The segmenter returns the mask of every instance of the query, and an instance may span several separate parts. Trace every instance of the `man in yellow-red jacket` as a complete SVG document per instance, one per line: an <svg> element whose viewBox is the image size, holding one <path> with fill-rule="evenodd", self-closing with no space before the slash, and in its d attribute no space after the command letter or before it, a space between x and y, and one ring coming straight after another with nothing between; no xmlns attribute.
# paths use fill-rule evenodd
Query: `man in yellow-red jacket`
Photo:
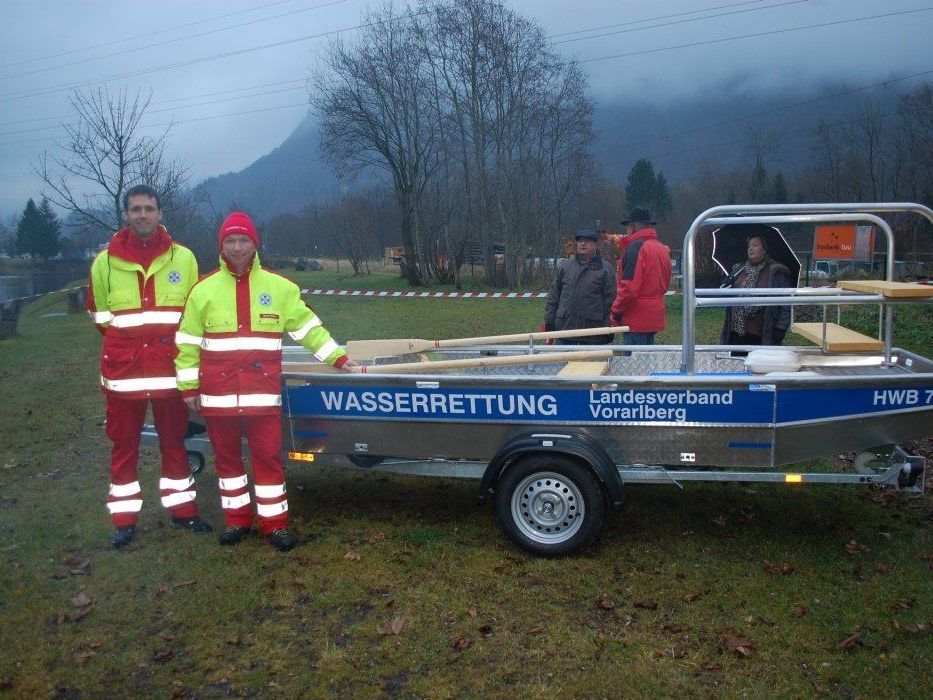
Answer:
<svg viewBox="0 0 933 700"><path fill-rule="evenodd" d="M205 418L215 460L226 527L219 538L222 545L235 545L251 530L253 509L241 453L241 435L246 434L255 481L256 515L261 532L273 546L284 552L295 546L297 540L287 529L288 508L281 452L281 364L283 335L287 333L322 361L347 372L359 370L321 324L320 318L302 301L297 284L261 266L256 252L259 244L258 234L249 216L235 211L223 222L217 238L221 251L220 267L195 285L188 298L176 339L178 354L175 362L179 389L190 409L199 410Z"/></svg>
<svg viewBox="0 0 933 700"><path fill-rule="evenodd" d="M191 251L172 240L161 223L161 211L157 191L144 185L129 189L124 196L125 227L118 231L92 264L87 308L103 338L99 381L106 398L106 432L112 443L109 492L107 504L115 530L110 542L116 549L132 542L142 504L142 494L137 472L140 438L147 406L151 403L162 456L160 487L162 505L169 509L173 526L200 533L212 530L198 515L195 490L184 444L189 413L177 389L173 362L176 351L174 338L186 296L198 277L197 263Z"/></svg>

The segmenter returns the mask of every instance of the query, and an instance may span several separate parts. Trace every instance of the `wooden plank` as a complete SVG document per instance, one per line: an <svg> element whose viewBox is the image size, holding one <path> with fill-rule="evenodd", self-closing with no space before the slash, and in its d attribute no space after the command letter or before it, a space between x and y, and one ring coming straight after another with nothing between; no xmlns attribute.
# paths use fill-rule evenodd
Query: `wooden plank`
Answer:
<svg viewBox="0 0 933 700"><path fill-rule="evenodd" d="M882 350L884 346L882 341L841 326L834 323L826 323L826 350L830 352L853 352ZM794 322L790 330L818 345L823 346L823 324L819 322Z"/></svg>
<svg viewBox="0 0 933 700"><path fill-rule="evenodd" d="M566 362L574 362L582 360L608 360L613 354L611 349L604 350L584 350L560 352L503 356L482 356L473 358L378 365L363 365L363 373L374 374L409 373L421 373L428 374L434 371L465 368L506 366ZM282 368L283 372L303 372L319 374L341 372L325 364L311 363L283 363Z"/></svg>
<svg viewBox="0 0 933 700"><path fill-rule="evenodd" d="M566 377L570 376L574 377L581 376L601 376L608 373L609 365L607 361L599 362L589 362L573 361L568 363L559 371L557 376L561 376Z"/></svg>
<svg viewBox="0 0 933 700"><path fill-rule="evenodd" d="M848 290L874 294L880 294L886 297L933 297L933 286L914 283L874 280L841 280L837 282L839 288Z"/></svg>

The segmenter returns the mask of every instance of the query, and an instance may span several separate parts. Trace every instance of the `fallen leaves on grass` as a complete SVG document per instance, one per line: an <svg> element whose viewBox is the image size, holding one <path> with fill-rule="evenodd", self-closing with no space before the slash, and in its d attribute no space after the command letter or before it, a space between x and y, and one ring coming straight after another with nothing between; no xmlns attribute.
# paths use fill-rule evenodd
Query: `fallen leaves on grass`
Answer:
<svg viewBox="0 0 933 700"><path fill-rule="evenodd" d="M892 610L899 611L904 611L909 609L913 607L916 603L916 598L910 598L908 599L902 599L896 602L891 606Z"/></svg>
<svg viewBox="0 0 933 700"><path fill-rule="evenodd" d="M153 660L157 663L164 663L171 660L174 656L174 652L171 650L165 650L154 653Z"/></svg>
<svg viewBox="0 0 933 700"><path fill-rule="evenodd" d="M720 645L723 650L732 652L741 657L748 657L756 648L755 644L747 638L734 633L728 633L722 640Z"/></svg>
<svg viewBox="0 0 933 700"><path fill-rule="evenodd" d="M480 634L485 638L493 637L494 633L494 629L493 625L489 624L483 624L479 629Z"/></svg>
<svg viewBox="0 0 933 700"><path fill-rule="evenodd" d="M74 607L81 608L90 606L92 602L91 598L82 590L72 596L69 600Z"/></svg>
<svg viewBox="0 0 933 700"><path fill-rule="evenodd" d="M930 625L925 623L918 623L914 625L907 625L900 622L897 618L893 618L892 624L897 631L908 634L920 636L927 634L930 630Z"/></svg>
<svg viewBox="0 0 933 700"><path fill-rule="evenodd" d="M378 634L386 636L395 635L399 635L405 624L405 619L399 615L395 615L388 623L380 625L377 628Z"/></svg>
<svg viewBox="0 0 933 700"><path fill-rule="evenodd" d="M603 610L611 610L615 608L615 603L607 599L603 596L599 596L596 600L595 603L596 608Z"/></svg>
<svg viewBox="0 0 933 700"><path fill-rule="evenodd" d="M357 551L350 550L344 555L344 559L351 561L361 561L361 556Z"/></svg>
<svg viewBox="0 0 933 700"><path fill-rule="evenodd" d="M713 662L700 664L699 668L704 671L712 672L717 671L721 671L723 668L722 664Z"/></svg>
<svg viewBox="0 0 933 700"><path fill-rule="evenodd" d="M863 553L867 553L871 551L868 546L853 539L845 544L845 548L846 552L852 555Z"/></svg>
<svg viewBox="0 0 933 700"><path fill-rule="evenodd" d="M479 613L477 606L475 604L471 604L468 608L468 615L472 618L478 617Z"/></svg>
<svg viewBox="0 0 933 700"><path fill-rule="evenodd" d="M539 634L545 631L545 625L540 624L533 627L528 630L528 634Z"/></svg>
<svg viewBox="0 0 933 700"><path fill-rule="evenodd" d="M706 590L702 590L700 591L691 592L686 594L681 598L684 602L691 603L704 596L710 591Z"/></svg>
<svg viewBox="0 0 933 700"><path fill-rule="evenodd" d="M14 683L11 677L0 677L0 690L8 690L13 688Z"/></svg>
<svg viewBox="0 0 933 700"><path fill-rule="evenodd" d="M96 656L96 652L90 651L84 651L79 653L74 656L74 662L78 664L82 664L88 661Z"/></svg>
<svg viewBox="0 0 933 700"><path fill-rule="evenodd" d="M656 610L658 606L658 602L654 601L642 599L635 599L632 604L634 607L643 609Z"/></svg>
<svg viewBox="0 0 933 700"><path fill-rule="evenodd" d="M686 631L687 627L679 624L670 622L665 622L667 623L662 624L662 629L670 633L674 634L678 634Z"/></svg>
<svg viewBox="0 0 933 700"><path fill-rule="evenodd" d="M808 614L808 607L802 606L797 606L793 608L791 612L794 616L799 618L803 617Z"/></svg>
<svg viewBox="0 0 933 700"><path fill-rule="evenodd" d="M846 637L837 643L837 648L840 650L847 651L862 645L861 635L857 633Z"/></svg>
<svg viewBox="0 0 933 700"><path fill-rule="evenodd" d="M473 642L471 638L465 635L461 635L451 641L451 645L454 650L458 651L462 651L467 649L472 646Z"/></svg>
<svg viewBox="0 0 933 700"><path fill-rule="evenodd" d="M662 658L681 659L686 657L686 651L670 648L665 649L659 649L655 651L655 658Z"/></svg>
<svg viewBox="0 0 933 700"><path fill-rule="evenodd" d="M765 561L763 569L771 576L780 575L785 576L794 573L795 567L786 563L773 563Z"/></svg>
<svg viewBox="0 0 933 700"><path fill-rule="evenodd" d="M195 580L186 580L188 581L183 581L173 584L173 588L187 587L196 585L197 581Z"/></svg>

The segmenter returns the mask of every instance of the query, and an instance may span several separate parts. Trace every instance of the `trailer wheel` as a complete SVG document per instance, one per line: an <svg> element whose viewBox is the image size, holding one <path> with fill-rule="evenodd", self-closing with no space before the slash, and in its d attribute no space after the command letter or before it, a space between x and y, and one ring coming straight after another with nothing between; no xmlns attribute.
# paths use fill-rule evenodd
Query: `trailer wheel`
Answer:
<svg viewBox="0 0 933 700"><path fill-rule="evenodd" d="M364 454L349 454L347 457L351 463L358 467L365 468L370 468L376 466L384 461L385 457L383 456Z"/></svg>
<svg viewBox="0 0 933 700"><path fill-rule="evenodd" d="M496 519L501 530L516 546L535 555L549 557L562 556L583 550L595 539L601 530L607 508L604 488L588 467L562 455L539 454L524 457L508 468L496 487L495 503Z"/></svg>
<svg viewBox="0 0 933 700"><path fill-rule="evenodd" d="M205 465L205 458L201 453L193 451L187 451L187 461L192 475L197 474L202 471Z"/></svg>

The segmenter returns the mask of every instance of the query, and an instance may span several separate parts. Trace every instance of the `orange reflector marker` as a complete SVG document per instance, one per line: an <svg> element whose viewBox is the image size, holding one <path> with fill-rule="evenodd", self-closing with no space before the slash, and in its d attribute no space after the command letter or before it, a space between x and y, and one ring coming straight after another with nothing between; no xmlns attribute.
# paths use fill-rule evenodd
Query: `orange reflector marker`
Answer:
<svg viewBox="0 0 933 700"><path fill-rule="evenodd" d="M801 474L785 474L785 483L802 483L803 479Z"/></svg>
<svg viewBox="0 0 933 700"><path fill-rule="evenodd" d="M288 458L292 460L299 461L313 462L315 459L315 455L312 453L288 452Z"/></svg>

